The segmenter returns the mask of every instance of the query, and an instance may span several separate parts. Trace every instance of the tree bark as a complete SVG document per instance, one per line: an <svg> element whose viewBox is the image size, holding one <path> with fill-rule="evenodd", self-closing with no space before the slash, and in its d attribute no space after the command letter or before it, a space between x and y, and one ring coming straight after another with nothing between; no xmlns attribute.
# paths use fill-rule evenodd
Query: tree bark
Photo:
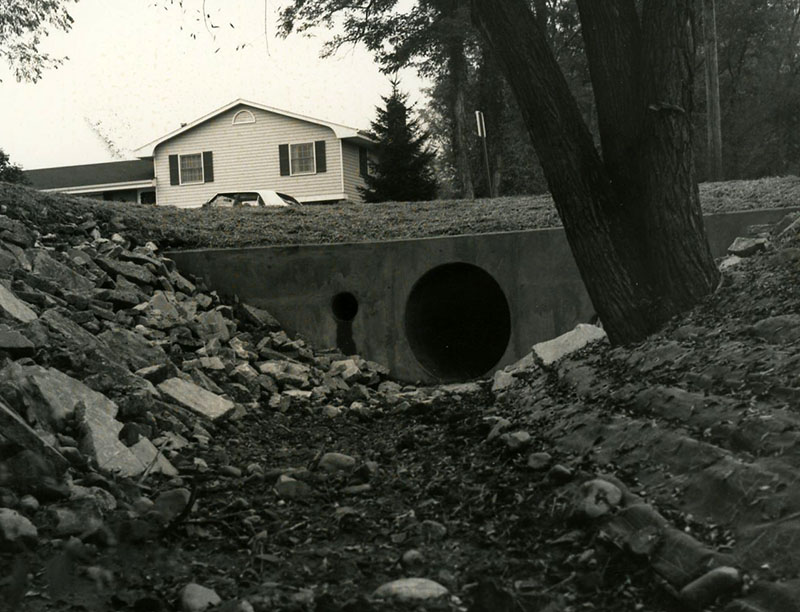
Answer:
<svg viewBox="0 0 800 612"><path fill-rule="evenodd" d="M467 199L474 199L475 195L468 154L468 146L465 107L465 93L467 77L467 63L464 48L464 42L462 38L455 38L447 44L448 70L451 81L451 89L450 110L452 130L452 142L456 173L460 184L461 196Z"/></svg>
<svg viewBox="0 0 800 612"><path fill-rule="evenodd" d="M640 23L633 0L584 1L579 3L599 119L604 159L599 154L541 28L524 0L472 0L473 19L502 67L518 101L586 288L612 342L623 343L642 339L675 314L713 289L718 274L705 239L691 153L691 126L689 122L691 71L687 48L689 0L645 3Z"/></svg>
<svg viewBox="0 0 800 612"><path fill-rule="evenodd" d="M706 104L707 114L707 143L708 175L709 180L715 181L722 180L723 176L722 161L722 136L717 43L716 13L714 0L703 0L703 24L705 67Z"/></svg>

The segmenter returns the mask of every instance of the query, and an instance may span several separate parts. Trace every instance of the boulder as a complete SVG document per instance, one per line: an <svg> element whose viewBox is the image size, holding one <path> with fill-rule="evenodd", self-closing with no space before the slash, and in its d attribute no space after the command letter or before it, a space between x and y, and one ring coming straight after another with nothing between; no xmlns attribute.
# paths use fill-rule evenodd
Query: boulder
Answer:
<svg viewBox="0 0 800 612"><path fill-rule="evenodd" d="M163 364L170 360L168 356L160 346L155 345L134 331L118 327L104 331L98 336L115 354L118 361L126 364L131 370L135 371L145 367Z"/></svg>

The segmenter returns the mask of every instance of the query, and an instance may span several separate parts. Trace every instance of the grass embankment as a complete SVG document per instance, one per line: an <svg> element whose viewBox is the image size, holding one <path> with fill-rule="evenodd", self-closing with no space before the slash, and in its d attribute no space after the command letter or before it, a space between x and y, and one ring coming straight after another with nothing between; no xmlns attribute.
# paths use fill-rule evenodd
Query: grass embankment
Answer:
<svg viewBox="0 0 800 612"><path fill-rule="evenodd" d="M163 248L238 247L243 246L370 241L523 230L560 226L550 195L508 197L470 201L450 200L416 203L345 204L273 210L180 209L95 200L70 196L43 194L21 187L2 184L0 188L0 207L7 207L11 216L26 215L36 220L42 230L55 231L71 224L80 224L82 215L90 211L103 224L141 242L153 239ZM700 185L701 200L705 213L800 206L800 177L780 177L748 181L734 181Z"/></svg>

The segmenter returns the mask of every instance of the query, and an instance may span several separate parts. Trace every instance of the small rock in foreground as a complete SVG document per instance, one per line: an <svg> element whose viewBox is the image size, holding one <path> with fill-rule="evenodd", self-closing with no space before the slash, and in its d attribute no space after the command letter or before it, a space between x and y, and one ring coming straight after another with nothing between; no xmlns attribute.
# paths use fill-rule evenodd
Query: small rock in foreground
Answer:
<svg viewBox="0 0 800 612"><path fill-rule="evenodd" d="M202 612L221 603L221 598L214 590L195 583L189 583L182 589L180 599L182 612Z"/></svg>
<svg viewBox="0 0 800 612"><path fill-rule="evenodd" d="M442 597L448 594L448 589L442 585L434 581L423 578L403 578L381 585L374 593L375 598L394 599L401 601L420 601Z"/></svg>

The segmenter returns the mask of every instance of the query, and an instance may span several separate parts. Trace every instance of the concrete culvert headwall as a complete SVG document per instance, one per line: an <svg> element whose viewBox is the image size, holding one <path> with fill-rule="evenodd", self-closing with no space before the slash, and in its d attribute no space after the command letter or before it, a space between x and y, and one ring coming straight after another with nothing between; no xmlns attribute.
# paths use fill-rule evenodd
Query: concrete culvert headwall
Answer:
<svg viewBox="0 0 800 612"><path fill-rule="evenodd" d="M511 334L511 321L509 305L500 286L492 276L480 267L466 263L458 262L437 266L423 275L414 285L407 300L404 321L406 336L414 356L427 371L436 378L447 381L465 380L483 375L493 368L505 353Z"/></svg>

